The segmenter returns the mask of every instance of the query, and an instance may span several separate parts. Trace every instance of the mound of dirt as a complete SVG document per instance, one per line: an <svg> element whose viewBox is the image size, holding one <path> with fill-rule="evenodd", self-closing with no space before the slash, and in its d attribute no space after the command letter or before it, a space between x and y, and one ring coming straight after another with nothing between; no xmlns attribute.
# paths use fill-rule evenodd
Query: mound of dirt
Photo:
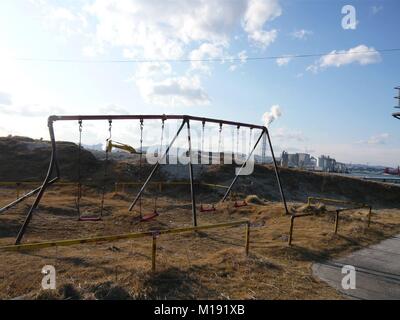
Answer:
<svg viewBox="0 0 400 320"><path fill-rule="evenodd" d="M72 284L68 283L63 285L57 290L40 290L33 298L37 300L80 300L82 297L80 291Z"/></svg>
<svg viewBox="0 0 400 320"><path fill-rule="evenodd" d="M246 203L250 204L263 205L265 204L265 201L260 199L257 195L250 195L245 198Z"/></svg>
<svg viewBox="0 0 400 320"><path fill-rule="evenodd" d="M337 199L369 204L376 208L395 208L400 207L399 186L363 180L356 178L331 174L310 172L296 169L279 168L284 193L288 201L299 202L304 202L308 196L333 198ZM51 150L50 141L36 140L24 137L0 137L0 181L41 181L46 174L50 159ZM247 202L257 204L263 204L263 199L275 201L280 201L281 197L277 183L274 168L270 165L256 165L252 174L239 177L231 192L239 195L244 199L246 195L250 195ZM139 173L139 164L134 161L119 160L111 154L106 182L108 192L112 190L114 182L129 182L143 180L150 173L152 166L148 164L143 164ZM235 174L236 165L194 165L195 182L229 186ZM70 142L57 142L57 152L62 179L76 181L78 173L78 146ZM90 151L83 149L81 156L81 172L83 176L83 183L98 187L102 185L104 180L104 168L105 162L96 158ZM182 165L173 167L162 165L153 177L152 181L188 181L188 173L187 166ZM225 190L217 187L197 188L197 196L204 197L199 200L210 204L220 199ZM181 196L187 197L190 192L188 185L164 187L162 193L171 197L179 198ZM159 192L157 185L151 185L145 190L154 193Z"/></svg>
<svg viewBox="0 0 400 320"><path fill-rule="evenodd" d="M300 202L305 202L308 196L319 197L324 197L369 204L377 208L398 208L400 205L400 199L398 195L400 191L400 186L368 181L353 177L324 173L319 173L295 169L283 168L279 168L280 175L284 193L287 201ZM274 169L272 165L256 165L253 174L239 177L231 192L239 194L249 194L258 196L261 199L266 199L276 201L280 201L281 197L277 183ZM223 185L229 185L234 177L235 165L220 165L222 166L210 165L207 169L198 179L204 182L211 183L217 183Z"/></svg>
<svg viewBox="0 0 400 320"><path fill-rule="evenodd" d="M132 299L131 295L122 287L114 284L111 282L107 282L100 284L91 290L94 294L95 298L99 300L127 300Z"/></svg>
<svg viewBox="0 0 400 320"><path fill-rule="evenodd" d="M311 213L317 215L323 213L327 211L326 206L323 204L318 204L314 205L304 204L305 205L297 206L292 206L291 209L293 213Z"/></svg>
<svg viewBox="0 0 400 320"><path fill-rule="evenodd" d="M37 140L25 137L10 136L8 137L0 137L0 181L39 181L44 179L50 162L51 150L51 141ZM78 147L75 143L58 141L56 144L58 160L63 178L76 180L78 173ZM88 176L94 173L100 169L100 162L94 157L92 153L82 148L81 153L81 172L83 176Z"/></svg>

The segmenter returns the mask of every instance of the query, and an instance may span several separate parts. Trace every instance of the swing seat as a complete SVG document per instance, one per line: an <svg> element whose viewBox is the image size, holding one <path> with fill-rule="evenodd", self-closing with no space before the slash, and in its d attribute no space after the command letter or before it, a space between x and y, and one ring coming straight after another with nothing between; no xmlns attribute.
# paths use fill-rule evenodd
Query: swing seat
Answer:
<svg viewBox="0 0 400 320"><path fill-rule="evenodd" d="M142 216L140 220L141 222L145 222L153 219L159 215L159 213L155 210L154 212L146 215Z"/></svg>
<svg viewBox="0 0 400 320"><path fill-rule="evenodd" d="M214 205L213 205L210 207L209 208L205 207L201 204L200 208L200 212L212 212L216 211L216 209Z"/></svg>
<svg viewBox="0 0 400 320"><path fill-rule="evenodd" d="M241 202L235 201L234 206L236 208L247 206L247 202L244 200Z"/></svg>
<svg viewBox="0 0 400 320"><path fill-rule="evenodd" d="M103 219L99 216L81 216L83 217L79 217L78 221L99 221Z"/></svg>

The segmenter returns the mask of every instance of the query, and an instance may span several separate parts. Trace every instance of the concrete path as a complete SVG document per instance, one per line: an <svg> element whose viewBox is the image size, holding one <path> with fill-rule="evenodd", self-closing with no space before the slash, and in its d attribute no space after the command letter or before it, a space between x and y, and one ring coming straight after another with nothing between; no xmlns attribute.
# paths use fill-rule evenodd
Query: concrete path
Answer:
<svg viewBox="0 0 400 320"><path fill-rule="evenodd" d="M355 252L345 257L335 260L319 263L315 263L312 267L314 276L324 281L344 294L355 299L400 299L400 234L378 244ZM345 274L341 273L343 265L353 265L356 269L356 289L343 290L341 283Z"/></svg>

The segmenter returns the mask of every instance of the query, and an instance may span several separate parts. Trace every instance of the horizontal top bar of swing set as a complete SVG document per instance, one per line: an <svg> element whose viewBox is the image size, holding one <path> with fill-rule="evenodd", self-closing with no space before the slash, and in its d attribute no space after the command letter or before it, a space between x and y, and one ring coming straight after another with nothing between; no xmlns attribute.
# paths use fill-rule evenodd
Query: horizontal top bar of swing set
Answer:
<svg viewBox="0 0 400 320"><path fill-rule="evenodd" d="M162 115L66 115L56 116L58 115L53 115L48 118L49 123L57 121L69 121L74 120L78 121L91 120L149 120L189 120L194 121L205 122L237 126L238 127L246 127L250 128L264 130L268 129L264 126L252 124L218 119L212 118L199 117L187 115L167 115Z"/></svg>
<svg viewBox="0 0 400 320"><path fill-rule="evenodd" d="M250 222L247 220L240 220L231 222L207 225L198 226L194 227L187 227L161 230L122 234L106 236L100 236L96 237L75 239L65 240L60 240L43 242L35 243L30 243L15 245L6 246L0 247L0 252L9 251L24 251L41 249L50 247L65 246L69 246L81 244L101 242L110 242L119 240L140 238L150 236L157 236L163 234L175 234L201 230L212 229L237 226L244 225L250 226Z"/></svg>

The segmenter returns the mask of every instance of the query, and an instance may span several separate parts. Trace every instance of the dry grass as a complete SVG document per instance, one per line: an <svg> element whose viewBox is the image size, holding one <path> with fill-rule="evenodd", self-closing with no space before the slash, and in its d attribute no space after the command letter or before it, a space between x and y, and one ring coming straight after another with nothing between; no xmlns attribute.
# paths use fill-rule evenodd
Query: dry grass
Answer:
<svg viewBox="0 0 400 320"><path fill-rule="evenodd" d="M24 253L0 253L0 298L7 299L22 296L41 299L273 299L342 299L335 290L313 278L310 269L312 262L338 256L374 243L400 232L400 210L382 209L374 211L371 227L366 229L365 213L361 209L342 214L338 235L333 235L333 218L331 208L321 214L296 220L292 247L287 246L289 218L283 215L283 207L277 202L263 202L235 209L231 204L218 205L216 212L198 213L198 224L216 223L247 218L251 221L251 242L249 258L244 255L244 231L241 227L175 235L162 235L157 241L157 273L151 274L151 240L146 238L127 241L45 249ZM52 188L45 196L26 233L25 242L61 239L186 226L191 224L190 206L187 201L168 198L159 198L160 215L157 219L146 223L139 223L137 213L128 212L127 208L132 195L108 193L106 201L106 215L101 222L77 222L72 188ZM12 244L30 200L0 217L0 245ZM42 277L41 269L46 263L56 266L58 291L50 293L39 290ZM87 211L96 211L100 203L100 198L90 191L82 201ZM12 190L3 190L0 194L1 204L13 198ZM147 198L142 202L147 211L152 210L152 200Z"/></svg>

